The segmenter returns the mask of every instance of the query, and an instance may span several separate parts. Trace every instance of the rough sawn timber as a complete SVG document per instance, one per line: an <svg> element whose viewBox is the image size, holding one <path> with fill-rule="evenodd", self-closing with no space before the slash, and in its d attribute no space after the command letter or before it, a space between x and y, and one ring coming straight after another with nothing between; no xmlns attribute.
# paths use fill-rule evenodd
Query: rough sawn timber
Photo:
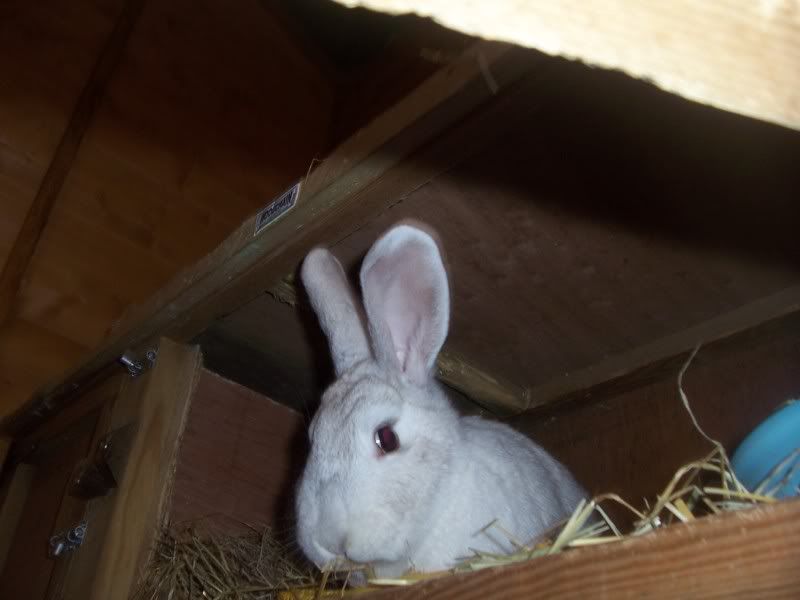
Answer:
<svg viewBox="0 0 800 600"><path fill-rule="evenodd" d="M304 255L317 243L332 244L348 236L373 217L448 166L436 163L409 168L405 161L429 143L537 65L536 56L500 43L479 42L447 68L443 69L365 129L349 139L303 181L296 207L258 234L254 235L256 216L249 218L212 253L179 275L152 298L131 312L105 343L90 358L55 383L40 390L22 408L0 423L0 430L16 434L27 431L48 416L58 411L80 388L111 366L127 349L139 349L163 335L179 341L190 340L216 318L226 314L270 288L297 265ZM458 161L455 155L447 160Z"/></svg>
<svg viewBox="0 0 800 600"><path fill-rule="evenodd" d="M800 86L800 3L796 0L753 2L742 0L710 0L703 2L679 0L663 3L638 0L596 0L592 2L577 0L541 0L534 2L511 0L454 3L448 0L336 0L342 4L393 13L414 12L467 34L519 44L551 54L581 60L591 65L621 70L634 77L651 81L663 89L709 105L796 129L800 128L800 100L797 91Z"/></svg>
<svg viewBox="0 0 800 600"><path fill-rule="evenodd" d="M800 583L800 546L796 542L800 534L800 500L791 501L700 519L684 524L677 524L644 536L540 558L510 567L489 569L471 574L447 577L405 588L376 593L369 598L402 600L423 597L431 600L493 598L519 599L538 598L582 599L589 598L640 598L657 599L690 598L796 598Z"/></svg>

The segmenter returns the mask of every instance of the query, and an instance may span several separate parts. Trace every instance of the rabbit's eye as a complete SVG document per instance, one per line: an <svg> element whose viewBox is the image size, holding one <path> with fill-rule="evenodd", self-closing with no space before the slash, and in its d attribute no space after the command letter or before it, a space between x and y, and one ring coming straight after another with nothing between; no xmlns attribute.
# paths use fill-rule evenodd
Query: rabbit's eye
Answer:
<svg viewBox="0 0 800 600"><path fill-rule="evenodd" d="M374 438L375 443L382 453L391 453L398 449L400 445L399 440L393 428L389 425L382 425L375 431Z"/></svg>

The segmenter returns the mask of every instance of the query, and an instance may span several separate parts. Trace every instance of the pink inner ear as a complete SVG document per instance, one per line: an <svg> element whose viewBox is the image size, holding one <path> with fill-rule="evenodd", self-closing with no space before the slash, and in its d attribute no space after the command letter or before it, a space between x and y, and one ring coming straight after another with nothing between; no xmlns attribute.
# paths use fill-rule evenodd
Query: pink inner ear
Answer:
<svg viewBox="0 0 800 600"><path fill-rule="evenodd" d="M437 286L436 271L432 268L423 248L412 245L399 255L403 260L394 263L392 270L383 271L382 275L388 280L383 290L382 299L382 312L389 330L396 357L401 370L413 380L423 383L426 378L438 351L441 340L438 331L442 325L442 317L437 301L437 294L442 292Z"/></svg>
<svg viewBox="0 0 800 600"><path fill-rule="evenodd" d="M397 318L389 320L389 327L392 334L395 351L401 370L406 373L420 369L425 369L419 352L414 350L418 344L422 322L422 318L417 314L409 313L403 315L403 322L399 324ZM398 339L400 332L404 332L406 336Z"/></svg>
<svg viewBox="0 0 800 600"><path fill-rule="evenodd" d="M423 383L429 378L431 369L446 335L449 318L449 292L446 273L437 246L431 237L418 229L400 225L378 241L368 255L362 268L361 281L376 357L399 369L413 381Z"/></svg>

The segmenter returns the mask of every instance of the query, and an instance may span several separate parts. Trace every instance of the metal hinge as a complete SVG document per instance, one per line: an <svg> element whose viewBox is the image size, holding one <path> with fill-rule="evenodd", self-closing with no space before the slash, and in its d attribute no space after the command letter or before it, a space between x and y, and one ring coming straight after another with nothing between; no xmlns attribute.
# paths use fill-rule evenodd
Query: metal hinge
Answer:
<svg viewBox="0 0 800 600"><path fill-rule="evenodd" d="M49 541L49 555L52 557L58 557L71 551L80 546L84 540L88 524L84 521L69 529L51 537Z"/></svg>
<svg viewBox="0 0 800 600"><path fill-rule="evenodd" d="M143 358L138 357L133 351L127 351L119 358L119 362L126 368L131 377L137 377L155 364L157 357L157 349L149 349L144 354Z"/></svg>

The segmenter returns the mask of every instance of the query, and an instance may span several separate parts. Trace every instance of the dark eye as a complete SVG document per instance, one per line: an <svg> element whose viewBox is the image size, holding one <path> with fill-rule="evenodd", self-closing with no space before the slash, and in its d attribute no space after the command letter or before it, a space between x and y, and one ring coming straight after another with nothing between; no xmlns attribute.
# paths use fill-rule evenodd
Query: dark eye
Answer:
<svg viewBox="0 0 800 600"><path fill-rule="evenodd" d="M391 425L382 425L375 431L374 438L375 443L382 453L391 453L398 449L400 444L396 434Z"/></svg>

